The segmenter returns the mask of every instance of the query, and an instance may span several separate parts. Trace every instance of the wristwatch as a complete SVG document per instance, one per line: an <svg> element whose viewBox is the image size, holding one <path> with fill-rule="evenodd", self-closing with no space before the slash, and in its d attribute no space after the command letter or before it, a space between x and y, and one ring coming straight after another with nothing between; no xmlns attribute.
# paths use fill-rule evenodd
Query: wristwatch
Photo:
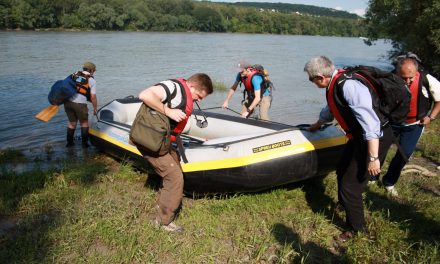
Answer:
<svg viewBox="0 0 440 264"><path fill-rule="evenodd" d="M369 156L369 162L373 162L379 159L379 157Z"/></svg>

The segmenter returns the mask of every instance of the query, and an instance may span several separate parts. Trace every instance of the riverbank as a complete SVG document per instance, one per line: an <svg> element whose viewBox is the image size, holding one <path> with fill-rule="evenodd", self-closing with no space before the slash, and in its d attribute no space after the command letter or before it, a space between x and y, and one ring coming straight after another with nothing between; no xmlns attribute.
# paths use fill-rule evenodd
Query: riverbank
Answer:
<svg viewBox="0 0 440 264"><path fill-rule="evenodd" d="M371 235L360 235L345 243L334 238L344 227L344 212L336 208L337 194L335 174L260 193L229 195L214 197L185 197L182 212L176 222L186 228L182 235L170 234L154 228L148 220L155 202L156 192L155 177L132 167L129 162L121 162L99 153L90 153L81 160L61 162L59 166L45 170L38 168L18 173L4 167L5 164L22 163L27 159L17 151L2 151L0 162L2 169L0 180L0 258L8 263L78 263L82 262L105 263L321 263L439 263L440 212L438 206L440 199L440 185L438 164L422 156L428 155L421 149L409 164L425 167L436 175L427 176L415 170L405 174L398 183L399 197L389 197L381 185L371 186L365 196L366 214ZM437 125L425 133L421 146L425 142L434 147L438 139L435 133Z"/></svg>

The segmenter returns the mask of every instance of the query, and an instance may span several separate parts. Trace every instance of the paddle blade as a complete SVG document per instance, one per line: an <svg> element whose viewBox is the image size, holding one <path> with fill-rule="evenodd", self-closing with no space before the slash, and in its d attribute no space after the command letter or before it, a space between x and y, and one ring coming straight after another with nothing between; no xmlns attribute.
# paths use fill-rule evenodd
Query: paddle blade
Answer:
<svg viewBox="0 0 440 264"><path fill-rule="evenodd" d="M39 120L45 122L47 122L52 119L52 118L59 110L59 106L57 105L51 105L45 108L34 117L38 119Z"/></svg>

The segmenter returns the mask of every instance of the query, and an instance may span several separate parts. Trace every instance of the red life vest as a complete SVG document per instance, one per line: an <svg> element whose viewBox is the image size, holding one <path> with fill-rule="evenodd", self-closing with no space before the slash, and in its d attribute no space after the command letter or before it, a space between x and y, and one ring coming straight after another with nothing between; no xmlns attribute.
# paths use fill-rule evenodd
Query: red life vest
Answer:
<svg viewBox="0 0 440 264"><path fill-rule="evenodd" d="M256 69L252 69L250 74L244 79L242 79L243 84L244 82L245 89L249 92L253 92L254 90L252 83L252 79L255 74L259 74L261 75Z"/></svg>
<svg viewBox="0 0 440 264"><path fill-rule="evenodd" d="M420 77L420 73L418 72L417 72L414 78L414 79L409 87L411 93L410 110L407 116L408 118L405 122L410 123L417 121L417 116L418 94Z"/></svg>
<svg viewBox="0 0 440 264"><path fill-rule="evenodd" d="M180 85L182 93L182 100L186 100L185 104L181 104L181 105L180 109L185 112L186 116L186 118L181 121L176 125L172 131L170 138L171 138L171 141L175 142L176 140L176 135L180 135L185 127L190 116L191 116L193 109L193 101L190 89L187 85L186 80L182 78L178 78L172 81L177 81Z"/></svg>
<svg viewBox="0 0 440 264"><path fill-rule="evenodd" d="M358 135L361 133L362 129L360 125L356 120L355 115L350 111L343 109L348 109L342 105L341 98L336 98L338 92L334 89L340 85L340 84L345 82L342 75L347 70L339 69L337 73L333 77L326 94L327 98L327 102L330 110L333 115L338 122L342 129L345 131L346 135L349 139L353 139L354 135ZM381 116L377 107L377 102L378 98L376 95L376 91L374 87L367 79L356 73L355 74L352 79L357 80L364 84L369 90L372 96L373 104L373 109L378 116L382 123Z"/></svg>
<svg viewBox="0 0 440 264"><path fill-rule="evenodd" d="M332 79L327 91L327 102L330 110L333 115L338 122L341 127L346 133L347 137L351 139L353 134L349 133L349 128L347 124L339 111L335 101L334 91L335 83L336 81L345 70L343 69L339 69L335 76Z"/></svg>
<svg viewBox="0 0 440 264"><path fill-rule="evenodd" d="M432 94L430 90L430 86L429 82L427 78L427 73L423 71L418 71L413 81L410 86L411 96L410 107L410 111L407 116L408 118L405 122L410 123L420 120L428 114L432 107L434 100ZM423 93L423 89L425 89L427 96Z"/></svg>

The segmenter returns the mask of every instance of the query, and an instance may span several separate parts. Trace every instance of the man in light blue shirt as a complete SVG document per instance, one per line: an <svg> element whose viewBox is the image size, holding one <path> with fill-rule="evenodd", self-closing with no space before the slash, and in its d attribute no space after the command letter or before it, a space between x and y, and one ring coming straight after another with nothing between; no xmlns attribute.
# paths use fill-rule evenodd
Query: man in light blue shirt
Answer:
<svg viewBox="0 0 440 264"><path fill-rule="evenodd" d="M362 194L365 190L370 175L378 175L387 152L392 142L392 129L388 126L382 127L385 119L376 107L379 99L372 91L373 87L368 87L361 81L344 74L344 70L336 70L331 60L323 56L313 58L306 63L304 70L308 75L310 80L318 87L327 89L327 101L328 105L321 110L319 120L310 126L310 131L315 131L325 123L330 122L335 118L344 130L349 139L346 145L336 172L338 184L338 201L344 208L346 212L346 221L348 229L339 236L344 241L352 237L354 233L368 231L364 215Z"/></svg>

